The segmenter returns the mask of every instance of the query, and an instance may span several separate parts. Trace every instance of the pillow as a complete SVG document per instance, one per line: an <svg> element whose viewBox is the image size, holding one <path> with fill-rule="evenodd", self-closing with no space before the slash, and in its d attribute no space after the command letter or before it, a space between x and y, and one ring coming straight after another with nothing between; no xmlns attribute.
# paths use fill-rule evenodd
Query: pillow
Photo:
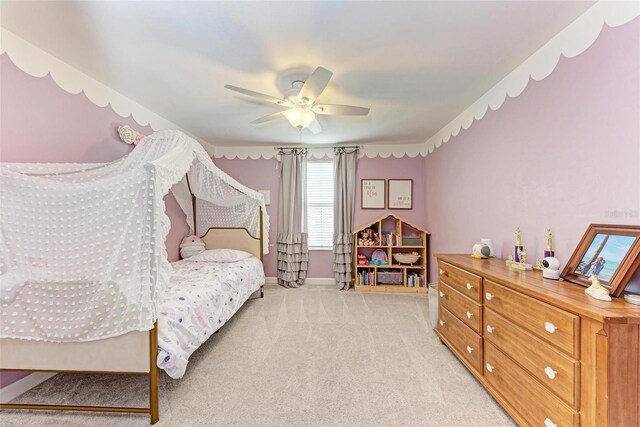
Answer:
<svg viewBox="0 0 640 427"><path fill-rule="evenodd" d="M187 258L188 261L203 262L209 262L230 263L235 262L251 257L252 255L246 252L238 250L230 249L214 249L212 250L206 250L198 254L191 257Z"/></svg>
<svg viewBox="0 0 640 427"><path fill-rule="evenodd" d="M205 245L203 241L198 236L191 234L184 237L180 245L180 253L181 257L185 259L193 256L205 251Z"/></svg>

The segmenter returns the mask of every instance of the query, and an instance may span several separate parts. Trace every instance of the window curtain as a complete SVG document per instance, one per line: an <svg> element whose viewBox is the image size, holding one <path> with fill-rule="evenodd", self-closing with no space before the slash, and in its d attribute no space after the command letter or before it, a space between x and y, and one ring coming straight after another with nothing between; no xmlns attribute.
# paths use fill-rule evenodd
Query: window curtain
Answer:
<svg viewBox="0 0 640 427"><path fill-rule="evenodd" d="M348 151L343 148L336 148L334 152L334 231L333 242L334 264L334 274L338 290L349 290L352 281L353 251L353 224L356 195L356 172L358 157L358 149Z"/></svg>
<svg viewBox="0 0 640 427"><path fill-rule="evenodd" d="M307 151L303 149L280 150L279 173L280 177L278 207L277 254L277 276L279 285L289 288L295 288L304 284L308 267L308 244L306 210L306 160Z"/></svg>

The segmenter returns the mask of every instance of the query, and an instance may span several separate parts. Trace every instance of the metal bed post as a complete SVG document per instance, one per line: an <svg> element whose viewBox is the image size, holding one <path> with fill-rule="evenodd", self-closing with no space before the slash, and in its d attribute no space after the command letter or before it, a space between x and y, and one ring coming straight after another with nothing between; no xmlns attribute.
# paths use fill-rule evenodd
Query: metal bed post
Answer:
<svg viewBox="0 0 640 427"><path fill-rule="evenodd" d="M262 205L260 208L260 213L259 217L260 221L260 237L259 235L260 241L260 258L261 262L263 262L264 254L264 239L263 232L264 234L263 214ZM260 298L264 298L264 283L260 288Z"/></svg>
<svg viewBox="0 0 640 427"><path fill-rule="evenodd" d="M151 424L156 424L159 420L159 370L156 363L158 347L158 324L156 320L153 329L149 331L149 365L150 369L149 374L149 399L150 403L149 407L150 421Z"/></svg>

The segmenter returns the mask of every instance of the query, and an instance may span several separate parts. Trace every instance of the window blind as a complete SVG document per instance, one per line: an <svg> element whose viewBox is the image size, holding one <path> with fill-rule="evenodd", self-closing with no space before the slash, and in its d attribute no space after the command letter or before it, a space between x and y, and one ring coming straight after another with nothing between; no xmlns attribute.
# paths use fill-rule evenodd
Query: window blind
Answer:
<svg viewBox="0 0 640 427"><path fill-rule="evenodd" d="M334 193L333 162L321 161L309 161L307 165L307 202L308 240L310 249L331 249L333 246L333 215Z"/></svg>

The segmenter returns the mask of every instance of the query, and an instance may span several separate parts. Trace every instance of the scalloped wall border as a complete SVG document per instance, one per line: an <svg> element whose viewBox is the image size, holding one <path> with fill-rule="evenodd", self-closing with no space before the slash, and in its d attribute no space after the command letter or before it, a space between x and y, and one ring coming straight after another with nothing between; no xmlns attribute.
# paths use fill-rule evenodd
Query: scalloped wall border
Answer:
<svg viewBox="0 0 640 427"><path fill-rule="evenodd" d="M507 96L513 99L522 93L531 80L541 81L550 75L558 64L561 56L572 58L583 52L593 44L600 34L605 23L610 27L617 27L629 22L640 15L640 2L630 1L600 0L546 43L449 123L423 143L416 144L364 145L364 155L371 157L379 156L385 158L391 155L398 158L405 156L414 157L418 155L426 156L459 134L461 130L470 128L473 123L482 119L489 109L496 111L502 106ZM272 158L276 152L270 147L227 147L215 146L215 157L236 158ZM322 150L312 152L314 158L323 157Z"/></svg>
<svg viewBox="0 0 640 427"><path fill-rule="evenodd" d="M177 125L146 108L134 101L57 58L9 31L0 27L0 54L7 54L13 63L24 72L32 76L40 78L49 74L57 85L68 93L75 94L83 93L92 103L100 107L110 106L115 113L124 118L130 116L141 126L149 125L153 130L180 129Z"/></svg>
<svg viewBox="0 0 640 427"><path fill-rule="evenodd" d="M398 158L407 156L412 158L420 155L424 148L424 143L415 143L413 144L371 145L361 145L360 157L365 157L373 158L378 157L387 158L391 156ZM255 160L262 158L265 159L270 159L276 156L277 152L273 146L245 146L241 147L221 146L215 146L214 151L214 158L239 159L244 160L249 158ZM309 145L309 156L316 159L329 158L333 157L333 148L320 148L314 149L313 145Z"/></svg>
<svg viewBox="0 0 640 427"><path fill-rule="evenodd" d="M531 79L539 81L549 76L557 66L561 56L568 58L575 57L590 47L598 37L604 25L615 27L625 24L640 15L640 2L630 1L600 0L550 40L460 114L425 142L414 144L363 145L362 156L387 158L392 155L396 158L426 156L477 121L482 120L489 108L494 112L502 106L507 96L513 99L522 93ZM102 107L110 105L114 112L123 117L131 116L140 125L150 125L154 130L169 129L180 129L180 127L67 64L7 30L0 28L0 54L6 53L21 70L35 77L50 75L59 87L72 94L83 92L91 102ZM254 146L236 147L201 144L216 158L269 159L277 155L272 146ZM311 157L318 158L332 155L332 149L311 151Z"/></svg>
<svg viewBox="0 0 640 427"><path fill-rule="evenodd" d="M531 79L538 81L543 80L551 74L559 62L561 56L572 58L583 52L593 44L600 34L605 23L610 27L617 27L629 22L640 15L640 2L634 1L620 1L600 0L550 40L454 119L426 141L424 149L421 154L425 156L460 133L462 129L467 130L474 122L483 119L489 107L493 111L498 110L503 104L507 96L514 98L520 95L527 86Z"/></svg>

